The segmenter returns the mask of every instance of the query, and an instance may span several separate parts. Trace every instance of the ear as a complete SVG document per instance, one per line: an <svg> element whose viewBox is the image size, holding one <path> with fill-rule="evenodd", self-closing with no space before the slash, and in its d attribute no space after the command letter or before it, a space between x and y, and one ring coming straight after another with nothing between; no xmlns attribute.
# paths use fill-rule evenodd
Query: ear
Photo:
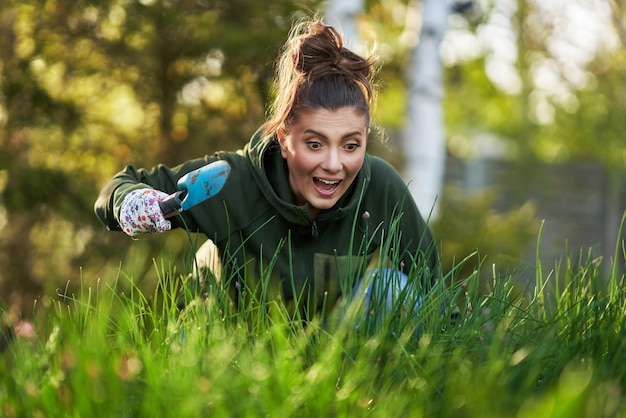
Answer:
<svg viewBox="0 0 626 418"><path fill-rule="evenodd" d="M282 128L278 128L276 132L278 141L283 158L286 158L286 143L285 145L286 136L284 131Z"/></svg>

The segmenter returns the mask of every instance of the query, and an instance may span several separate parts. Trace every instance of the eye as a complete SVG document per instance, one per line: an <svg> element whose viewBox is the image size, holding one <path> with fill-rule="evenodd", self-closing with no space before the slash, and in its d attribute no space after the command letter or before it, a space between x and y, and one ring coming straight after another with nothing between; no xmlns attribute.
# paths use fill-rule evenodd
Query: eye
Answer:
<svg viewBox="0 0 626 418"><path fill-rule="evenodd" d="M348 151L354 151L358 149L361 146L360 143L348 143L345 145L345 149Z"/></svg>
<svg viewBox="0 0 626 418"><path fill-rule="evenodd" d="M316 141L308 141L307 144L308 148L312 150L317 150L321 148L321 146L320 142Z"/></svg>

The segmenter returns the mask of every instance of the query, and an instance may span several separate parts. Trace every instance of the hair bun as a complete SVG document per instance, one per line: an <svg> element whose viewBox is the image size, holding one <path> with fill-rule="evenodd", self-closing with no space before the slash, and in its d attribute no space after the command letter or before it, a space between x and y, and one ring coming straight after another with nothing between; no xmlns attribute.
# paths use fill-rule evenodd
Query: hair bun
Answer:
<svg viewBox="0 0 626 418"><path fill-rule="evenodd" d="M270 108L270 116L266 122L263 130L265 135L275 135L279 128L289 129L301 112L305 112L312 109L321 109L336 110L343 107L350 107L364 116L368 126L370 119L370 105L374 102L375 92L372 80L374 75L374 60L370 57L363 57L345 47L341 33L321 20L315 19L301 21L293 26L276 62L276 78L273 88L276 95Z"/></svg>
<svg viewBox="0 0 626 418"><path fill-rule="evenodd" d="M371 64L366 60L343 46L343 37L334 27L323 24L320 20L308 23L299 36L293 39L298 44L293 47L293 63L296 70L309 80L334 74L339 74L348 78L367 79L371 74Z"/></svg>

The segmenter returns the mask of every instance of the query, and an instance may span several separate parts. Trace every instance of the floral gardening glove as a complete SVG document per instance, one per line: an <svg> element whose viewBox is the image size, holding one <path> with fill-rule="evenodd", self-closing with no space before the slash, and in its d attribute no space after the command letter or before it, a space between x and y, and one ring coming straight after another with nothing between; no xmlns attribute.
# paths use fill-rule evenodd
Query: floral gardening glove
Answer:
<svg viewBox="0 0 626 418"><path fill-rule="evenodd" d="M134 236L143 233L158 233L167 231L171 229L171 222L165 219L159 205L159 201L169 196L161 191L145 188L131 191L124 199L120 208L119 223L125 233L130 236Z"/></svg>

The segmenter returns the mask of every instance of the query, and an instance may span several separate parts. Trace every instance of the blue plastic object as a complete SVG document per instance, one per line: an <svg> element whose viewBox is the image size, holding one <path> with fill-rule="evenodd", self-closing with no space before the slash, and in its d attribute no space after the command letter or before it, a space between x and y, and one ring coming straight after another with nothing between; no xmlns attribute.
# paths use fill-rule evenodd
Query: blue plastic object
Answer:
<svg viewBox="0 0 626 418"><path fill-rule="evenodd" d="M228 162L223 160L218 160L186 174L178 180L177 185L179 190L161 201L160 206L165 218L170 218L216 195L223 188L230 173L231 168Z"/></svg>

